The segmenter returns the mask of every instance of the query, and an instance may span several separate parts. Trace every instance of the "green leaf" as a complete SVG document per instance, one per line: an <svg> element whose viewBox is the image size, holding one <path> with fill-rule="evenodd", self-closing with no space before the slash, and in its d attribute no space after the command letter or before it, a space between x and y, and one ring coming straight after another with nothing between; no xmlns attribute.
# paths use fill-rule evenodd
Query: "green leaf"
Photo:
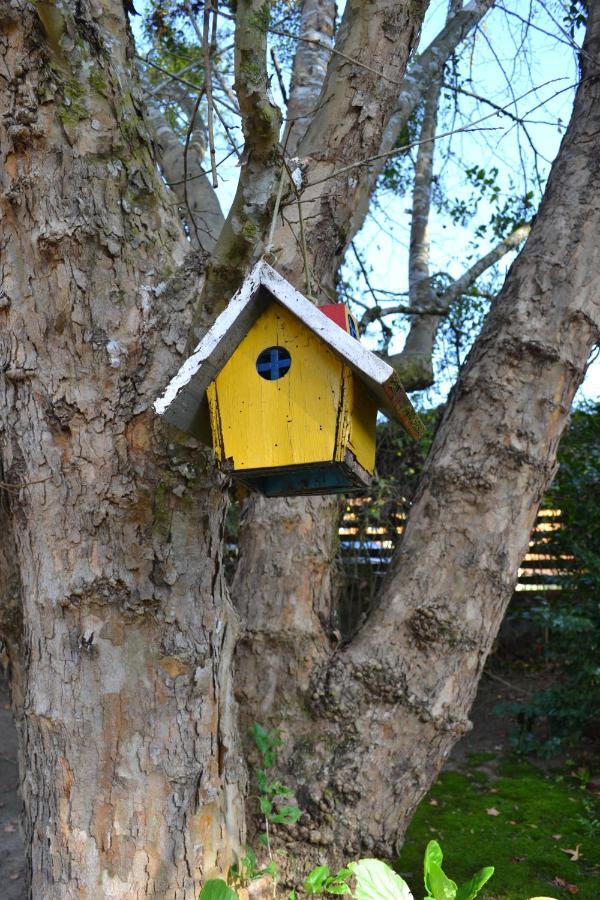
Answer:
<svg viewBox="0 0 600 900"><path fill-rule="evenodd" d="M424 857L424 878L425 888L428 893L432 895L433 891L430 881L430 868L433 863L441 869L443 858L443 853L441 847L437 841L431 840L427 845Z"/></svg>
<svg viewBox="0 0 600 900"><path fill-rule="evenodd" d="M269 821L275 824L280 823L291 825L296 823L300 817L301 811L297 805L281 805L279 808L277 813L269 815Z"/></svg>
<svg viewBox="0 0 600 900"><path fill-rule="evenodd" d="M259 790L263 794L267 793L267 780L265 771L262 769L257 769L255 773L256 775L256 779Z"/></svg>
<svg viewBox="0 0 600 900"><path fill-rule="evenodd" d="M271 875L274 879L277 878L278 872L277 863L274 861L272 861L263 869L261 874L266 874Z"/></svg>
<svg viewBox="0 0 600 900"><path fill-rule="evenodd" d="M349 886L345 882L332 879L326 883L325 888L325 892L329 894L343 895L344 894L350 894L351 890Z"/></svg>
<svg viewBox="0 0 600 900"><path fill-rule="evenodd" d="M198 900L238 900L238 896L236 892L230 888L224 880L220 879L213 879L206 882L200 892Z"/></svg>
<svg viewBox="0 0 600 900"><path fill-rule="evenodd" d="M354 896L357 900L413 900L413 896L404 880L383 862L375 859L363 859L348 865L356 879L356 885Z"/></svg>
<svg viewBox="0 0 600 900"><path fill-rule="evenodd" d="M268 837L266 833L263 833L259 834L257 839L260 845L266 847L268 846Z"/></svg>
<svg viewBox="0 0 600 900"><path fill-rule="evenodd" d="M445 874L439 864L432 860L429 862L428 871L428 882L426 885L428 891L433 896L434 900L455 900L457 892L457 885L450 879Z"/></svg>
<svg viewBox="0 0 600 900"><path fill-rule="evenodd" d="M326 866L317 866L309 873L304 883L303 887L306 892L310 894L315 894L321 892L325 883L330 876L330 869Z"/></svg>
<svg viewBox="0 0 600 900"><path fill-rule="evenodd" d="M473 900L481 889L494 874L494 867L485 867L479 871L467 882L459 887L456 896L456 900Z"/></svg>
<svg viewBox="0 0 600 900"><path fill-rule="evenodd" d="M267 797L259 797L259 801L260 809L262 813L268 816L272 813L273 807L271 803Z"/></svg>

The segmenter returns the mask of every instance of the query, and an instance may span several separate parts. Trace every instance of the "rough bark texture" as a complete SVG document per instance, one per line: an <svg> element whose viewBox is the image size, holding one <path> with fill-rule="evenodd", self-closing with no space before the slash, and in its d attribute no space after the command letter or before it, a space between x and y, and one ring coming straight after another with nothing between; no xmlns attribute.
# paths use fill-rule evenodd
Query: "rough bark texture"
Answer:
<svg viewBox="0 0 600 900"><path fill-rule="evenodd" d="M348 0L336 39L336 53L331 56L325 81L315 114L298 148L298 156L306 162L308 185L302 193L302 209L315 296L335 297L335 276L345 250L349 219L357 197L358 181L356 169L335 176L344 166L359 162L378 152L383 133L393 111L410 52L416 44L426 4L377 0ZM279 266L294 284L303 284L303 260L296 244L299 225L297 205L292 202L285 212L296 238L290 241L289 228L281 231L274 247Z"/></svg>
<svg viewBox="0 0 600 900"><path fill-rule="evenodd" d="M240 705L240 732L245 736L253 721L274 723L288 734L295 734L306 716L305 699L314 667L327 657L336 641L333 602L335 595L335 565L339 501L328 498L288 498L275 501L255 496L247 503L240 525L239 560L232 589L232 595L242 623L242 630L236 652L236 692ZM272 535L276 535L277 552L273 553ZM276 590L264 590L264 586L276 585ZM288 555L283 554L287 541Z"/></svg>
<svg viewBox="0 0 600 900"><path fill-rule="evenodd" d="M582 57L583 79L577 92L574 112L529 239L514 266L454 390L432 448L427 467L377 608L350 645L339 650L312 680L312 719L287 758L288 777L295 777L298 795L311 816L298 833L334 858L364 851L392 855L412 812L458 737L469 727L468 714L483 665L511 595L540 500L554 471L556 450L591 349L600 337L600 253L597 237L600 221L600 80L597 62L600 51L600 3L593 3Z"/></svg>
<svg viewBox="0 0 600 900"><path fill-rule="evenodd" d="M235 622L228 607L219 560L224 491L193 444L172 443L148 408L159 390L178 365L190 325L192 300L184 286L199 277L193 266L168 280L183 258L184 244L171 197L164 193L139 109L123 3L110 3L55 7L6 2L0 7L2 56L0 150L2 165L2 276L4 293L0 342L0 449L5 482L31 484L8 495L23 602L26 671L21 732L22 777L32 894L35 898L193 898L206 875L226 868L244 836L239 791L244 779L236 753L230 678Z"/></svg>
<svg viewBox="0 0 600 900"><path fill-rule="evenodd" d="M301 138L305 133L316 110L321 89L324 82L333 44L333 36L336 14L336 0L304 0L301 8L300 39L294 58L290 91L287 107L287 124L283 142L286 154L290 157L294 156Z"/></svg>
<svg viewBox="0 0 600 900"><path fill-rule="evenodd" d="M306 705L303 697L308 669L326 658L331 646L335 597L328 569L334 553L339 502L335 497L308 501L300 499L281 501L249 500L243 519L240 537L240 563L231 596L240 612L246 635L237 657L237 682L244 723L255 720L285 727L306 719ZM307 178L310 182L377 151L386 123L393 110L409 54L416 42L425 4L392 3L387 0L372 0L368 3L349 1L335 43L337 54L331 55L325 82L306 133L296 152L308 165ZM319 297L333 290L333 281L344 243L342 233L349 217L358 184L355 172L307 188L301 196L314 293ZM303 259L298 244L298 207L293 200L284 213L288 224L275 235L274 249L278 268L295 284L304 285ZM251 641L261 646L261 654L251 652ZM308 106L310 96L307 91L301 100ZM298 678L298 687L290 684L290 677Z"/></svg>
<svg viewBox="0 0 600 900"><path fill-rule="evenodd" d="M119 0L36 6L14 0L0 4L2 184L0 334L0 463L7 483L1 590L23 605L21 754L33 897L194 898L203 879L227 867L245 835L240 796L246 778L238 753L231 683L236 618L229 608L221 570L223 487L194 443L164 432L148 409L182 358L195 304L195 326L227 299L251 259L261 252L279 179L278 115L268 96L264 57L267 3L238 0L237 91L245 127L246 158L234 206L215 249L206 290L197 302L198 259L183 260L184 241L153 159L137 93L123 5ZM246 623L238 662L245 723L256 718L287 730L282 766L306 814L288 837L298 866L309 856L337 859L363 851L391 854L413 809L467 721L478 676L507 602L589 348L598 335L600 82L590 63L600 52L600 3L591 5L583 82L569 129L532 233L454 392L379 606L349 647L337 648L330 616L335 503L253 501L253 517L280 527L244 532L235 593ZM308 161L308 187L303 197L315 292L328 295L361 191L355 169L333 174L379 150L423 13L423 4L349 0L317 112L298 150ZM303 273L296 237L281 231L280 266L300 285ZM20 631L4 614L0 624L9 640Z"/></svg>

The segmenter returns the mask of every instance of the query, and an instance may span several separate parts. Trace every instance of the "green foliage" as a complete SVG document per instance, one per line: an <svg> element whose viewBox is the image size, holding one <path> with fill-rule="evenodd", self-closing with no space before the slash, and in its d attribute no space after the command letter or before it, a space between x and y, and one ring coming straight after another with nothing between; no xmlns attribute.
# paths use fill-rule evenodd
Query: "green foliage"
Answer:
<svg viewBox="0 0 600 900"><path fill-rule="evenodd" d="M349 865L356 880L356 884L353 896L357 900L412 900L412 895L405 881L385 863L376 859L363 859Z"/></svg>
<svg viewBox="0 0 600 900"><path fill-rule="evenodd" d="M228 886L224 880L220 879L211 879L205 883L199 895L199 900L238 900L236 892Z"/></svg>
<svg viewBox="0 0 600 900"><path fill-rule="evenodd" d="M427 893L426 900L474 900L481 889L493 875L494 867L487 867L480 870L464 884L458 887L455 882L448 878L442 869L443 855L440 844L433 840L428 843L425 853L424 866L424 880Z"/></svg>
<svg viewBox="0 0 600 900"><path fill-rule="evenodd" d="M293 795L293 791L279 780L270 781L267 773L275 764L277 757L277 750L282 742L279 732L275 730L269 731L258 723L254 723L251 730L251 734L261 757L261 766L255 770L256 781L259 791L259 807L268 822L275 824L282 824L291 825L297 822L302 813L296 804L282 803L282 798Z"/></svg>
<svg viewBox="0 0 600 900"><path fill-rule="evenodd" d="M303 892L309 895L349 895L358 900L413 900L413 896L405 880L388 865L381 860L366 858L350 863L333 875L327 866L317 866L307 876L302 887ZM425 852L424 869L424 878L427 895L425 900L473 900L494 872L493 868L482 869L460 888L445 875L441 867L443 856L440 845L435 841L430 841ZM204 885L198 900L237 900L237 894L222 880L213 880ZM298 890L293 890L287 900L297 900ZM265 868L248 877L256 877L269 872ZM239 869L231 872L236 880L239 876ZM347 882L354 878L354 888ZM256 858L253 854L252 865L256 865Z"/></svg>
<svg viewBox="0 0 600 900"><path fill-rule="evenodd" d="M250 881L255 880L264 876L268 875L275 879L277 878L277 867L275 862L271 860L266 866L259 866L256 854L251 847L247 847L245 855L241 858L239 862L231 866L229 873L230 880L234 883L246 884Z"/></svg>
<svg viewBox="0 0 600 900"><path fill-rule="evenodd" d="M516 747L521 752L537 752L551 757L565 746L577 744L586 732L595 733L600 726L600 402L574 412L570 428L558 451L559 470L546 499L548 505L561 510L562 528L548 533L547 551L555 556L574 557L574 563L563 581L563 590L552 594L551 600L540 598L530 607L520 611L517 615L536 624L546 636L544 647L545 660L559 673L555 684L547 690L535 692L528 702L505 705L498 712L509 711L517 715L519 728L513 739Z"/></svg>
<svg viewBox="0 0 600 900"><path fill-rule="evenodd" d="M341 869L336 873L332 874L327 866L317 866L308 875L303 885L303 890L309 894L317 894L324 893L337 895L348 894L352 893L346 880L352 875L352 867L345 867Z"/></svg>

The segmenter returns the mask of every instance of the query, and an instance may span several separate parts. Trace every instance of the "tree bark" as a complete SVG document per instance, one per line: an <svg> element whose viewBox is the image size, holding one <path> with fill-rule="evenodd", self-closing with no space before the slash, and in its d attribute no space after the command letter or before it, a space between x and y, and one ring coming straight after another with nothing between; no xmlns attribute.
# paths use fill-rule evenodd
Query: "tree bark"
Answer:
<svg viewBox="0 0 600 900"><path fill-rule="evenodd" d="M298 46L294 57L289 99L287 105L287 123L283 143L286 153L290 158L295 155L299 142L305 133L317 109L321 89L325 81L328 63L331 55L336 14L336 0L303 0L301 11Z"/></svg>
<svg viewBox="0 0 600 900"><path fill-rule="evenodd" d="M226 870L243 839L243 770L237 750L230 676L236 625L224 588L220 552L224 492L206 456L191 442L174 442L149 410L154 397L182 360L199 273L194 257L182 266L185 246L171 195L165 194L142 118L123 3L39 6L39 16L29 3L4 3L0 9L3 64L0 137L2 167L3 329L0 335L0 449L5 482L26 485L8 495L23 604L25 672L21 760L32 897L193 898L210 873Z"/></svg>
<svg viewBox="0 0 600 900"><path fill-rule="evenodd" d="M236 683L244 723L260 721L289 730L299 729L307 714L304 696L309 671L327 657L335 640L335 589L330 569L337 542L338 498L298 499L281 501L250 498L243 516L239 542L240 560L231 595L243 621L244 635L238 654ZM417 40L425 5L375 0L366 4L352 0L346 6L321 93L297 153L308 165L308 182L330 174L348 162L358 161L377 151L387 120L391 116L409 55ZM358 184L355 172L306 188L301 196L310 269L309 277L316 295L322 298L335 293L333 283L342 245L340 233L348 219ZM279 267L295 285L304 285L303 257L298 246L298 206L293 199L285 210L287 224L276 232L273 249ZM260 644L260 655L250 648Z"/></svg>
<svg viewBox="0 0 600 900"><path fill-rule="evenodd" d="M557 447L592 347L600 338L600 249L596 238L600 224L600 172L597 163L600 146L600 2L590 4L588 29L581 57L583 76L576 95L574 111L528 241L513 267L453 392L431 450L425 473L377 606L354 640L334 653L326 665L314 673L308 703L312 717L287 751L285 776L293 781L308 816L297 834L313 843L333 862L364 852L392 856L413 811L456 741L470 726L468 714L483 666L513 589L541 498L553 474Z"/></svg>

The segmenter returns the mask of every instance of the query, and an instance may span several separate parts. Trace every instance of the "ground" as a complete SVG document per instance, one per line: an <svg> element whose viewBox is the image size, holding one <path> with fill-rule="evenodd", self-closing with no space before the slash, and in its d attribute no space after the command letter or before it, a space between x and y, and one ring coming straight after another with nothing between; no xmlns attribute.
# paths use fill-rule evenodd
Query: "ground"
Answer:
<svg viewBox="0 0 600 900"><path fill-rule="evenodd" d="M600 899L600 804L593 776L594 757L590 745L558 760L528 759L513 755L510 740L515 721L492 712L499 703L517 699L546 684L547 673L500 665L497 659L483 676L472 713L474 728L456 747L443 773L415 813L397 867L410 885L416 898L422 898L422 853L429 839L438 840L445 854L444 870L455 882L462 883L483 866L494 865L495 873L480 895L487 900L525 900L530 897L564 898L576 895L579 900Z"/></svg>
<svg viewBox="0 0 600 900"><path fill-rule="evenodd" d="M500 702L518 699L544 682L546 674L493 661L484 675L472 713L474 728L456 747L443 773L416 812L398 865L418 900L422 897L422 855L428 840L438 839L444 851L446 873L460 884L485 865L494 865L497 871L480 896L484 900L523 900L536 896L561 899L576 895L579 900L600 899L600 803L592 778L595 773L588 748L574 760L531 761L512 755L509 736L514 723L505 716L493 715L493 708ZM0 680L0 895L3 900L25 900L23 873L23 848L19 833L18 777L16 763L16 738L5 687Z"/></svg>

